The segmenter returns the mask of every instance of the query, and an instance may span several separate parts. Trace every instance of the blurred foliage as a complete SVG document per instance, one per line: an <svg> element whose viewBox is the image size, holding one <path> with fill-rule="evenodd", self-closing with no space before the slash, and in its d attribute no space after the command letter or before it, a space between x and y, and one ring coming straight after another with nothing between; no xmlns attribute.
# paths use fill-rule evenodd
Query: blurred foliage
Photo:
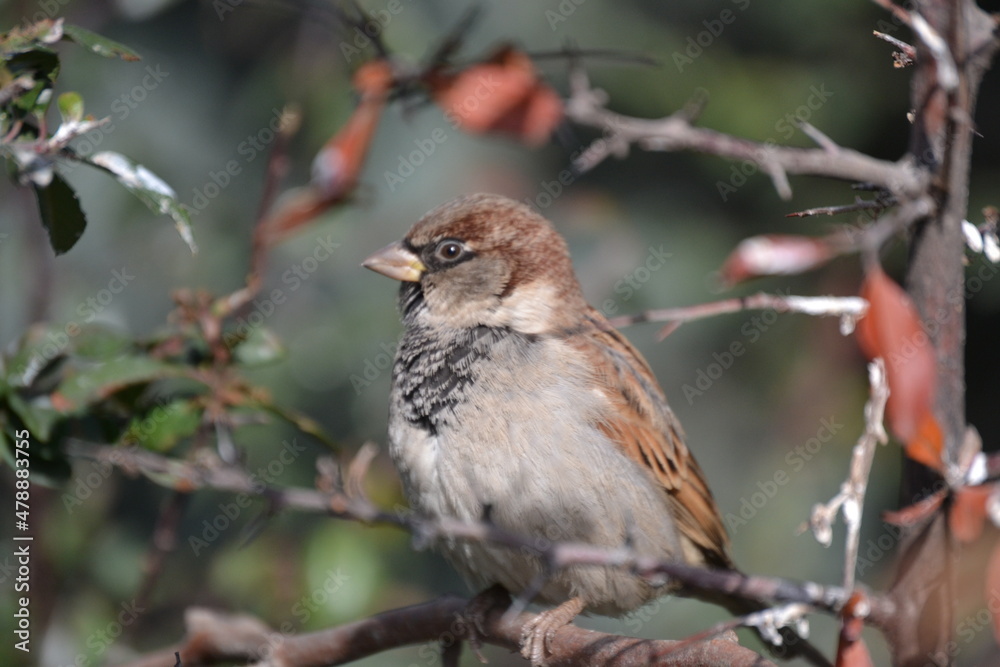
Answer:
<svg viewBox="0 0 1000 667"><path fill-rule="evenodd" d="M67 462L60 448L69 439L119 443L131 437L154 450L184 453L217 440L203 425L220 422L249 469L275 485L312 485L315 457L328 448L308 433L327 432L350 449L369 439L384 444L388 371L399 329L391 285L357 266L371 251L398 237L426 210L460 193L492 190L536 205L567 235L585 292L595 305L610 303L616 314L717 298L713 273L740 239L759 233L826 233L833 223L864 225L865 218L788 220L786 212L852 200L847 184L795 177L795 201L780 202L767 178L713 157L638 152L560 184L559 174L592 137L564 127L544 149L458 132L437 107L395 103L384 113L354 199L269 255L260 290L243 311L228 312L221 296L243 289L276 121L289 101L301 107L302 129L289 145L290 182L306 182L313 156L356 108L350 76L374 50L367 30L385 40L402 66L422 61L467 8L467 2L361 1L371 21L350 27L324 3L163 0L83 0L67 3L9 0L0 6L4 60L0 87L30 76L3 111L0 149L13 179L0 185L0 341L4 347L0 405L3 432L31 430L33 532L33 665L110 664L138 650L164 646L181 636L183 609L195 603L254 613L286 632L306 631L466 588L438 556L413 550L402 533L286 513L272 517L221 492L188 496L176 530L177 542L141 611L134 613L153 535L172 494L148 481L87 461ZM489 2L459 59L511 40L530 53L564 47L635 49L659 58L659 68L588 59L592 80L621 112L651 117L670 114L703 89L710 99L700 124L756 139L806 145L789 120L802 116L843 145L893 160L906 150L908 75L891 67L891 48L869 36L884 14L870 2L564 2ZM653 342L654 324L627 332L650 361L683 423L733 532L736 559L748 571L824 581L838 581L841 555L796 532L812 504L834 495L844 474L867 392L862 358L831 321L744 313L683 326L662 344ZM1000 438L995 377L1000 353L992 336L1000 322L1000 283L979 259L969 265L968 415L989 447ZM864 583L881 585L896 537L879 522L879 508L896 506L898 454L884 448L876 461L861 550ZM645 636L683 637L725 614L691 601L663 600L623 620L583 619L595 627ZM989 121L1000 113L1000 89L992 72L981 90L969 216L996 200L1000 145ZM734 293L760 289L806 294L855 294L860 280L856 260L847 257L812 275L763 279ZM135 48L141 64L62 49L52 40L59 15L63 40L77 24L110 36L97 50ZM370 472L369 493L386 508L401 501L395 474L383 456ZM746 347L702 395L686 399L681 387L695 382L734 341ZM366 665L435 664L428 646L372 657ZM189 213L200 251L195 255L139 201L186 228ZM982 624L961 647L963 664L974 662L991 632ZM566 92L565 61L538 61L555 89ZM9 633L11 573L3 563L0 626ZM637 272L653 248L671 255L656 272ZM836 624L818 619L813 634L829 645ZM25 659L7 643L0 647L0 664L18 664ZM972 591L959 610L974 620L982 604ZM840 425L832 439L818 440L823 420ZM78 30L72 41L94 51L89 34ZM890 269L904 258L901 246L884 259ZM492 664L512 664L503 652L490 652ZM732 196L720 197L719 183L737 185ZM0 521L7 535L14 521L6 511ZM13 485L6 468L0 474L4 492ZM786 485L768 484L787 472Z"/></svg>
<svg viewBox="0 0 1000 667"><path fill-rule="evenodd" d="M190 217L177 200L174 191L154 174L120 154L111 152L83 156L69 146L72 141L105 125L108 119L97 120L84 114L83 98L76 92L60 93L57 104L61 122L52 134L47 133L47 114L60 68L59 54L50 47L62 40L74 42L101 56L132 61L141 60L137 54L123 45L78 26L65 24L62 18L26 23L0 36L0 152L8 166L8 171L22 186L31 186L37 198L41 221L48 232L51 245L56 254L67 252L78 241L86 226L86 219L73 190L55 170L60 162L78 161L107 171L154 211L171 214L183 238L195 250L190 228ZM154 82L157 74L150 71L149 79Z"/></svg>

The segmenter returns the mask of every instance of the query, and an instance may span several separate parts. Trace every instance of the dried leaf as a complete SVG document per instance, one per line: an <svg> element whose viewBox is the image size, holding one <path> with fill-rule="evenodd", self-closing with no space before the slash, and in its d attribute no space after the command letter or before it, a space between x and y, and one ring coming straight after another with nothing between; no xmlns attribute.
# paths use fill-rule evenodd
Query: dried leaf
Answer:
<svg viewBox="0 0 1000 667"><path fill-rule="evenodd" d="M838 646L838 650L835 663L836 667L871 667L873 663L864 641L860 637L854 640L850 641L845 640L842 633ZM861 619L853 619L857 624L862 624Z"/></svg>
<svg viewBox="0 0 1000 667"><path fill-rule="evenodd" d="M896 511L884 511L882 517L885 522L902 527L910 527L924 522L936 513L942 505L947 495L947 489L942 489L913 504Z"/></svg>
<svg viewBox="0 0 1000 667"><path fill-rule="evenodd" d="M837 667L869 667L873 664L870 655L862 638L862 633L864 629L864 620L870 609L870 602L864 593L855 591L845 604L841 614L842 625L839 637L837 654L835 663Z"/></svg>
<svg viewBox="0 0 1000 667"><path fill-rule="evenodd" d="M472 65L456 73L433 71L426 79L432 98L445 112L448 119L457 127L472 134L501 133L511 135L528 145L538 145L547 140L564 115L562 99L546 84L540 80L530 58L525 54L505 45L486 61Z"/></svg>
<svg viewBox="0 0 1000 667"><path fill-rule="evenodd" d="M858 323L857 331L860 348L870 360L880 356L885 360L890 393L886 411L887 420L894 435L905 443L908 456L930 467L940 470L943 465L941 458L943 438L933 413L937 374L935 354L929 338L923 328L916 310L907 294L876 265L868 271L860 294L871 304L867 313Z"/></svg>
<svg viewBox="0 0 1000 667"><path fill-rule="evenodd" d="M836 254L827 240L794 235L762 235L748 238L742 241L727 258L720 272L723 282L729 286L754 277L769 275L782 275L797 274L823 264Z"/></svg>
<svg viewBox="0 0 1000 667"><path fill-rule="evenodd" d="M950 525L954 535L961 542L970 543L976 540L981 535L987 515L987 502L994 488L991 484L982 486L960 488L955 492L949 515Z"/></svg>
<svg viewBox="0 0 1000 667"><path fill-rule="evenodd" d="M327 142L314 159L310 184L294 190L275 206L274 210L260 222L260 234L266 246L274 245L291 233L343 200L354 190L390 91L394 84L392 66L384 60L376 60L364 64L355 74L353 84L361 95L360 103L343 127Z"/></svg>

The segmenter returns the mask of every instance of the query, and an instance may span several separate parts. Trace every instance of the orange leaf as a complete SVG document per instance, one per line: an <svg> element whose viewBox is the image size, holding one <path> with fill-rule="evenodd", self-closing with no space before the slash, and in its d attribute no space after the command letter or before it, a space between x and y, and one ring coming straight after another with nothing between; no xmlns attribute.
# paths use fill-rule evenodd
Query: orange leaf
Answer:
<svg viewBox="0 0 1000 667"><path fill-rule="evenodd" d="M797 274L810 269L825 262L833 256L833 250L827 240L794 235L763 235L748 238L739 243L723 264L720 274L725 284L732 285L750 278L767 275Z"/></svg>
<svg viewBox="0 0 1000 667"><path fill-rule="evenodd" d="M940 509L947 495L947 489L941 489L915 503L896 511L883 511L882 516L883 520L891 524L904 527L911 527L927 520Z"/></svg>
<svg viewBox="0 0 1000 667"><path fill-rule="evenodd" d="M986 518L986 508L987 502L994 489L992 485L959 488L955 493L949 516L951 529L958 540L967 543L973 542L981 535Z"/></svg>
<svg viewBox="0 0 1000 667"><path fill-rule="evenodd" d="M868 270L860 295L870 302L869 310L859 322L857 329L859 345L869 360L881 356L885 361L890 394L886 410L889 426L897 438L907 443L907 455L932 468L941 469L942 435L932 412L936 385L937 372L935 353L912 302L905 292L876 265Z"/></svg>
<svg viewBox="0 0 1000 667"><path fill-rule="evenodd" d="M995 640L1000 644L1000 611L994 601L1000 600L1000 543L994 549L991 555L986 574L984 597L987 607L991 610L993 621L993 628Z"/></svg>
<svg viewBox="0 0 1000 667"><path fill-rule="evenodd" d="M546 141L563 116L563 103L555 92L539 79L533 64L527 55L505 45L486 61L468 67L456 73L431 72L425 80L435 101L445 112L449 120L457 127L469 133L478 134L495 132L509 134L528 144L538 144Z"/></svg>
<svg viewBox="0 0 1000 667"><path fill-rule="evenodd" d="M871 657L863 640L859 638L851 640L845 640L843 633L838 644L838 649L835 663L836 667L871 667L873 664ZM860 619L854 619L858 624L862 623Z"/></svg>
<svg viewBox="0 0 1000 667"><path fill-rule="evenodd" d="M561 98L548 86L538 83L525 98L498 121L491 129L496 132L509 134L518 138L530 146L537 146L546 142L554 129L563 118L563 104Z"/></svg>
<svg viewBox="0 0 1000 667"><path fill-rule="evenodd" d="M363 64L354 76L353 85L362 94L359 105L340 131L330 138L315 158L312 167L311 184L319 189L331 205L347 194L355 186L393 83L393 73L390 65L381 59Z"/></svg>
<svg viewBox="0 0 1000 667"><path fill-rule="evenodd" d="M265 246L273 245L298 228L312 220L343 200L355 188L369 148L394 82L392 66L384 60L374 60L361 66L354 75L353 84L362 97L358 106L343 127L326 142L313 161L310 185L292 191L260 224L259 234Z"/></svg>
<svg viewBox="0 0 1000 667"><path fill-rule="evenodd" d="M860 592L854 592L845 605L841 615L842 624L838 644L837 654L835 663L836 667L869 667L873 664L865 643L861 637L864 626L863 615L858 613L859 607L867 606L866 596Z"/></svg>
<svg viewBox="0 0 1000 667"><path fill-rule="evenodd" d="M336 202L336 198L331 199L327 197L316 188L311 186L305 186L291 190L279 200L274 211L264 220L260 223L259 234L264 247L270 247L278 243L294 230L326 211Z"/></svg>
<svg viewBox="0 0 1000 667"><path fill-rule="evenodd" d="M941 455L943 448L943 435L936 419L931 412L926 412L921 419L917 433L905 444L905 451L910 458L919 462L928 467L940 470L942 466Z"/></svg>
<svg viewBox="0 0 1000 667"><path fill-rule="evenodd" d="M376 97L383 96L391 90L395 82L393 67L387 60L377 59L365 63L360 66L352 78L352 86L364 97Z"/></svg>

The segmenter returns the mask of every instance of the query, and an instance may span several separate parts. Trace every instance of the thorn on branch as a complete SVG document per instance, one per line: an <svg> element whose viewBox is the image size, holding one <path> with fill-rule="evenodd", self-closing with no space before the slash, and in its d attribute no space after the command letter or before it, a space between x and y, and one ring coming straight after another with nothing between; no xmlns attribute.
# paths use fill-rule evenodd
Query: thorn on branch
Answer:
<svg viewBox="0 0 1000 667"><path fill-rule="evenodd" d="M845 205L821 207L808 209L801 211L786 214L786 217L795 217L799 218L823 215L830 216L859 211L874 211L876 216L886 209L896 205L896 198L883 192L883 193L875 199L868 200L856 197L854 203Z"/></svg>
<svg viewBox="0 0 1000 667"><path fill-rule="evenodd" d="M904 68L915 64L917 58L916 49L911 45L887 34L877 31L873 31L874 36L896 47L898 50L893 53L894 67L899 68Z"/></svg>
<svg viewBox="0 0 1000 667"><path fill-rule="evenodd" d="M805 134L820 147L829 153L833 154L838 152L841 148L834 141L811 124L805 121L797 120L797 124L800 130Z"/></svg>

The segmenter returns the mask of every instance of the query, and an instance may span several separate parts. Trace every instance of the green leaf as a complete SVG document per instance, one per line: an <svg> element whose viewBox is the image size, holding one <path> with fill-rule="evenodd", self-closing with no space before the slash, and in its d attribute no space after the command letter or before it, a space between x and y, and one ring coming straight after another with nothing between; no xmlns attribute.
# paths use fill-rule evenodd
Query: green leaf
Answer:
<svg viewBox="0 0 1000 667"><path fill-rule="evenodd" d="M103 57L112 58L120 58L127 61L137 61L142 58L134 51L120 43L76 25L66 23L63 27L64 39L72 41Z"/></svg>
<svg viewBox="0 0 1000 667"><path fill-rule="evenodd" d="M191 219L189 213L179 201L174 190L161 179L143 166L118 153L105 151L86 158L85 161L114 175L119 182L155 212L169 214L174 220L179 233L193 253L198 253L191 228Z"/></svg>
<svg viewBox="0 0 1000 667"><path fill-rule="evenodd" d="M201 422L203 411L202 407L189 400L183 399L173 401L164 405L159 405L141 418L137 417L133 419L123 434L120 443L126 445L136 444L148 449L163 452L170 450L181 440L194 434Z"/></svg>
<svg viewBox="0 0 1000 667"><path fill-rule="evenodd" d="M59 57L55 52L44 48L39 48L19 53L9 58L5 64L7 69L14 78L25 76L31 77L35 82L31 90L18 96L14 103L14 107L22 112L20 117L30 114L39 116L43 115L48 106L51 95L51 88L58 75L60 67Z"/></svg>
<svg viewBox="0 0 1000 667"><path fill-rule="evenodd" d="M59 95L57 102L60 113L64 121L78 122L83 118L84 106L82 97L78 93L72 92L67 92Z"/></svg>
<svg viewBox="0 0 1000 667"><path fill-rule="evenodd" d="M270 414L290 424L306 434L310 435L334 451L339 451L340 447L323 429L321 425L309 417L296 411L282 407L268 401L257 401L255 405L248 405L244 407L254 407Z"/></svg>
<svg viewBox="0 0 1000 667"><path fill-rule="evenodd" d="M63 414L53 408L48 396L41 396L29 401L12 392L8 397L8 403L11 409L22 421L33 437L47 442L50 438L53 428L58 421L64 418Z"/></svg>
<svg viewBox="0 0 1000 667"><path fill-rule="evenodd" d="M46 187L33 186L35 191L43 224L48 232L50 244L57 255L65 253L74 246L82 235L86 225L86 218L81 208L75 192L58 174L53 173L51 183Z"/></svg>
<svg viewBox="0 0 1000 667"><path fill-rule="evenodd" d="M72 472L71 466L60 453L51 447L47 447L37 439L35 433L29 433L29 443L30 477L32 484L37 484L51 488L60 488L70 479ZM12 467L16 467L15 447L13 443L17 440L13 427L9 424L0 424L0 457Z"/></svg>
<svg viewBox="0 0 1000 667"><path fill-rule="evenodd" d="M70 373L52 396L53 404L65 414L78 414L84 412L88 405L99 401L128 386L181 375L182 369L163 362L144 357L125 356Z"/></svg>
<svg viewBox="0 0 1000 667"><path fill-rule="evenodd" d="M0 35L0 52L4 56L8 56L33 49L44 44L51 44L62 39L64 34L63 25L63 19L45 19L23 27L16 27L7 33Z"/></svg>
<svg viewBox="0 0 1000 667"><path fill-rule="evenodd" d="M285 355L286 351L279 338L271 331L262 327L253 327L246 339L242 340L235 348L234 355L237 362L249 367L262 366L282 359Z"/></svg>
<svg viewBox="0 0 1000 667"><path fill-rule="evenodd" d="M31 326L22 336L15 349L2 359L3 374L7 388L28 388L35 392L37 385L66 360L65 354L69 341L69 337L65 329L45 324L37 324Z"/></svg>
<svg viewBox="0 0 1000 667"><path fill-rule="evenodd" d="M123 355L128 351L132 344L131 340L126 334L107 326L95 323L81 326L74 339L73 347L77 357L91 361L108 361Z"/></svg>

